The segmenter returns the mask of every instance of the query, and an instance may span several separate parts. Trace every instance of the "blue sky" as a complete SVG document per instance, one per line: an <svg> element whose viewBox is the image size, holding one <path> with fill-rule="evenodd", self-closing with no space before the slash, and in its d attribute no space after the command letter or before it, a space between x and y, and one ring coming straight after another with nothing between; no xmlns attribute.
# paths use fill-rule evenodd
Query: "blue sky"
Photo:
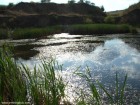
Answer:
<svg viewBox="0 0 140 105"><path fill-rule="evenodd" d="M103 5L105 9L105 11L110 11L119 10L127 8L132 4L136 3L140 0L88 0L94 3L96 4L94 5L101 6ZM23 2L28 2L32 1L36 2L40 2L40 0L0 0L0 2L1 6L2 4L6 5L12 2L13 3L15 4L22 1ZM66 3L69 1L67 0L51 0L51 2L62 3ZM78 1L80 0L75 0Z"/></svg>

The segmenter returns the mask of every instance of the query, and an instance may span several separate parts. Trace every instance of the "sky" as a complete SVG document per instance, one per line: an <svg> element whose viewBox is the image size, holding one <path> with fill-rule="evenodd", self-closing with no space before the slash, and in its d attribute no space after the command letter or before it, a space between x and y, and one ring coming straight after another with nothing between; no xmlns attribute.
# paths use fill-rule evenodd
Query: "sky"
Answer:
<svg viewBox="0 0 140 105"><path fill-rule="evenodd" d="M140 1L140 0L89 0L90 1L94 3L95 3L96 6L102 6L103 5L105 9L105 11L111 11L120 10L128 8L131 4L137 3L139 1ZM22 1L23 2L28 2L32 1L36 2L40 2L42 0L0 0L0 5L8 5L10 3L14 3L15 4ZM67 0L51 0L51 2L60 3L66 3L69 1ZM74 1L78 1L80 0L76 0Z"/></svg>

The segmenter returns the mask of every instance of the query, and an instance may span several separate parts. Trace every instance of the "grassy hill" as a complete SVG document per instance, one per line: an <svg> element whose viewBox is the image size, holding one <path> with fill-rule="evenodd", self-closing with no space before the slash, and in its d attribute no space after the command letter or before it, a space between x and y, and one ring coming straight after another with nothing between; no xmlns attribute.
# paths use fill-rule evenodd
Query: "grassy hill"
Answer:
<svg viewBox="0 0 140 105"><path fill-rule="evenodd" d="M68 4L64 4L48 3L26 3L22 2L16 5L12 8L10 9L16 11L21 11L32 14L48 14L52 13L61 14L74 14L85 15L89 15L100 16L105 15L100 8L96 6L92 6L84 3L78 3Z"/></svg>
<svg viewBox="0 0 140 105"><path fill-rule="evenodd" d="M127 23L135 25L139 25L140 23L140 2L137 3L132 5L127 9L123 12L123 14L121 18L121 22L126 23Z"/></svg>
<svg viewBox="0 0 140 105"><path fill-rule="evenodd" d="M2 27L5 25L9 27L44 27L52 25L63 25L74 24L93 23L101 23L104 21L104 17L107 15L98 7L93 5L91 5L84 3L65 4L47 3L28 3L22 2L9 8L5 10L0 10L0 20L0 26ZM1 20L5 20L3 21L1 21ZM6 18L7 17L9 18Z"/></svg>
<svg viewBox="0 0 140 105"><path fill-rule="evenodd" d="M137 9L140 9L140 2L136 3L132 5L127 9L122 13L124 14L128 14L128 13L133 11Z"/></svg>
<svg viewBox="0 0 140 105"><path fill-rule="evenodd" d="M104 19L111 23L125 23L133 25L140 25L140 2L139 2L137 3L136 3L132 5L128 8L123 10L115 11L107 12L107 17Z"/></svg>

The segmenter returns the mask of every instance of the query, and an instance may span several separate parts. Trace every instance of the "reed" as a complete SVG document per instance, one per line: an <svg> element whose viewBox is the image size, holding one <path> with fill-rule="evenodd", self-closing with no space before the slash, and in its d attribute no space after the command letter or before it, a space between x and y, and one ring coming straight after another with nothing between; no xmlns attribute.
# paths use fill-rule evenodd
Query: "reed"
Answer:
<svg viewBox="0 0 140 105"><path fill-rule="evenodd" d="M72 25L67 28L69 29L67 29L70 34L74 34L85 35L89 35L104 34L111 34L126 33L131 33L131 31L132 27L126 24L121 24L117 25L113 24L87 24L81 25L83 24L80 24L76 25Z"/></svg>
<svg viewBox="0 0 140 105"><path fill-rule="evenodd" d="M61 70L61 66L57 66L53 61L48 62L44 61L42 61L42 63L39 68L35 67L34 66L34 70L32 71L26 66L22 64L22 66L17 65L12 56L9 52L6 48L0 50L0 69L1 67L0 74L0 87L1 91L0 96L0 101L3 102L29 102L36 105L44 105L42 104L49 105L60 105L62 99L65 95L64 92L65 88L65 84L63 82L62 77L55 73L56 71L55 69Z"/></svg>
<svg viewBox="0 0 140 105"><path fill-rule="evenodd" d="M104 93L105 93L108 98L108 104L115 105L122 105L126 104L124 102L125 98L124 97L124 93L126 85L127 79L127 74L125 77L122 86L120 83L119 85L118 79L119 81L118 77L118 73L116 71L116 78L115 83L116 81L115 92L115 96L114 96L108 91L107 90L103 84L102 84L97 80L98 81L93 81L93 77L92 76L89 68L87 68L85 72L77 72L77 71L73 73L79 76L85 80L86 80L87 84L90 88L90 93L91 93L89 97L90 97L91 100L89 101L94 102L95 105L100 105L104 104L103 101L105 101L101 98L101 94L103 94L99 92L99 89L102 89ZM87 103L87 100L81 100L83 101L79 100L81 101L77 103L85 103L83 104ZM83 92L82 91L82 96L84 96L83 94L85 93ZM89 103L92 104L94 103Z"/></svg>
<svg viewBox="0 0 140 105"><path fill-rule="evenodd" d="M62 30L61 26L49 26L51 27L41 28L22 28L24 29L18 28L20 29L15 29L12 35L12 38L15 39L27 39L34 38L38 38L50 35L60 33L62 32Z"/></svg>

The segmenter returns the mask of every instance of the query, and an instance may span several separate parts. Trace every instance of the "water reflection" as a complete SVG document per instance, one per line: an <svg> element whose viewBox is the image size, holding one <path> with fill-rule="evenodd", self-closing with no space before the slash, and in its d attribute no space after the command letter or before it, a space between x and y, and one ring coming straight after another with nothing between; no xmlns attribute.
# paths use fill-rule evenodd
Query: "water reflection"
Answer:
<svg viewBox="0 0 140 105"><path fill-rule="evenodd" d="M125 92L129 97L126 99L130 100L136 96L134 100L138 102L140 95L140 52L136 49L139 45L138 41L134 41L135 38L135 40L139 40L139 38L129 37L131 38L116 38L112 37L106 38L101 37L81 36L72 36L74 37L65 34L61 35L63 36L55 35L49 39L43 39L39 41L34 43L43 45L43 42L45 46L36 48L34 49L41 52L36 56L27 61L25 60L19 59L18 62L21 62L29 65L31 69L35 64L40 64L40 59L44 58L44 56L46 60L50 59L51 56L55 58L59 63L59 64L63 64L63 70L62 75L65 81L69 83L67 89L67 93L71 96L77 96L76 89L84 88L82 89L88 90L87 86L82 79L72 73L79 67L80 71L84 71L86 66L90 68L92 76L94 80L98 79L100 81L110 90L110 88L114 87L115 77L115 73L118 72L120 76L119 77L120 81L122 81L126 73L127 75L128 73L127 89L129 89ZM54 41L56 43L54 47L53 45ZM99 41L101 43L99 43L95 41ZM138 42L136 43L131 43L133 42ZM133 47L131 46L136 45ZM76 38L79 37L79 39ZM119 36L122 37L124 36ZM51 45L52 42L52 47Z"/></svg>
<svg viewBox="0 0 140 105"><path fill-rule="evenodd" d="M73 93L72 95L76 95L75 90L78 89L78 90L81 88L87 91L88 89L83 80L78 78L77 76L73 75L73 72L78 68L76 67L80 66L81 71L87 66L90 68L92 76L94 80L98 79L99 80L105 85L108 90L112 89L115 85L115 73L118 72L120 76L120 81L122 81L125 74L128 74L128 89L126 92L128 96L128 100L131 100L133 96L137 95L139 97L135 97L135 99L138 102L140 94L140 55L139 51L134 48L131 47L120 39L114 39L112 40L107 40L104 44L104 45L97 46L95 50L89 53L84 53L80 52L74 53L64 53L61 55L56 56L58 62L62 64L63 64L64 70L66 70L63 75L65 79L66 80L71 84L73 85L68 89L68 94ZM132 93L127 92L129 91L130 89Z"/></svg>
<svg viewBox="0 0 140 105"><path fill-rule="evenodd" d="M81 52L73 53L69 52L60 54L62 55L57 55L56 58L56 60L60 63L64 65L64 69L66 69L70 67L77 67L79 66L84 67L87 65L95 70L97 70L97 66L98 67L98 71L108 70L112 70L113 73L115 67L116 71L117 69L121 71L122 70L128 73L129 77L134 78L140 78L139 76L140 74L139 67L140 69L140 53L135 49L131 47L121 40L119 39L114 39L112 40L107 40L103 45L96 47L96 49L90 53L83 53Z"/></svg>

